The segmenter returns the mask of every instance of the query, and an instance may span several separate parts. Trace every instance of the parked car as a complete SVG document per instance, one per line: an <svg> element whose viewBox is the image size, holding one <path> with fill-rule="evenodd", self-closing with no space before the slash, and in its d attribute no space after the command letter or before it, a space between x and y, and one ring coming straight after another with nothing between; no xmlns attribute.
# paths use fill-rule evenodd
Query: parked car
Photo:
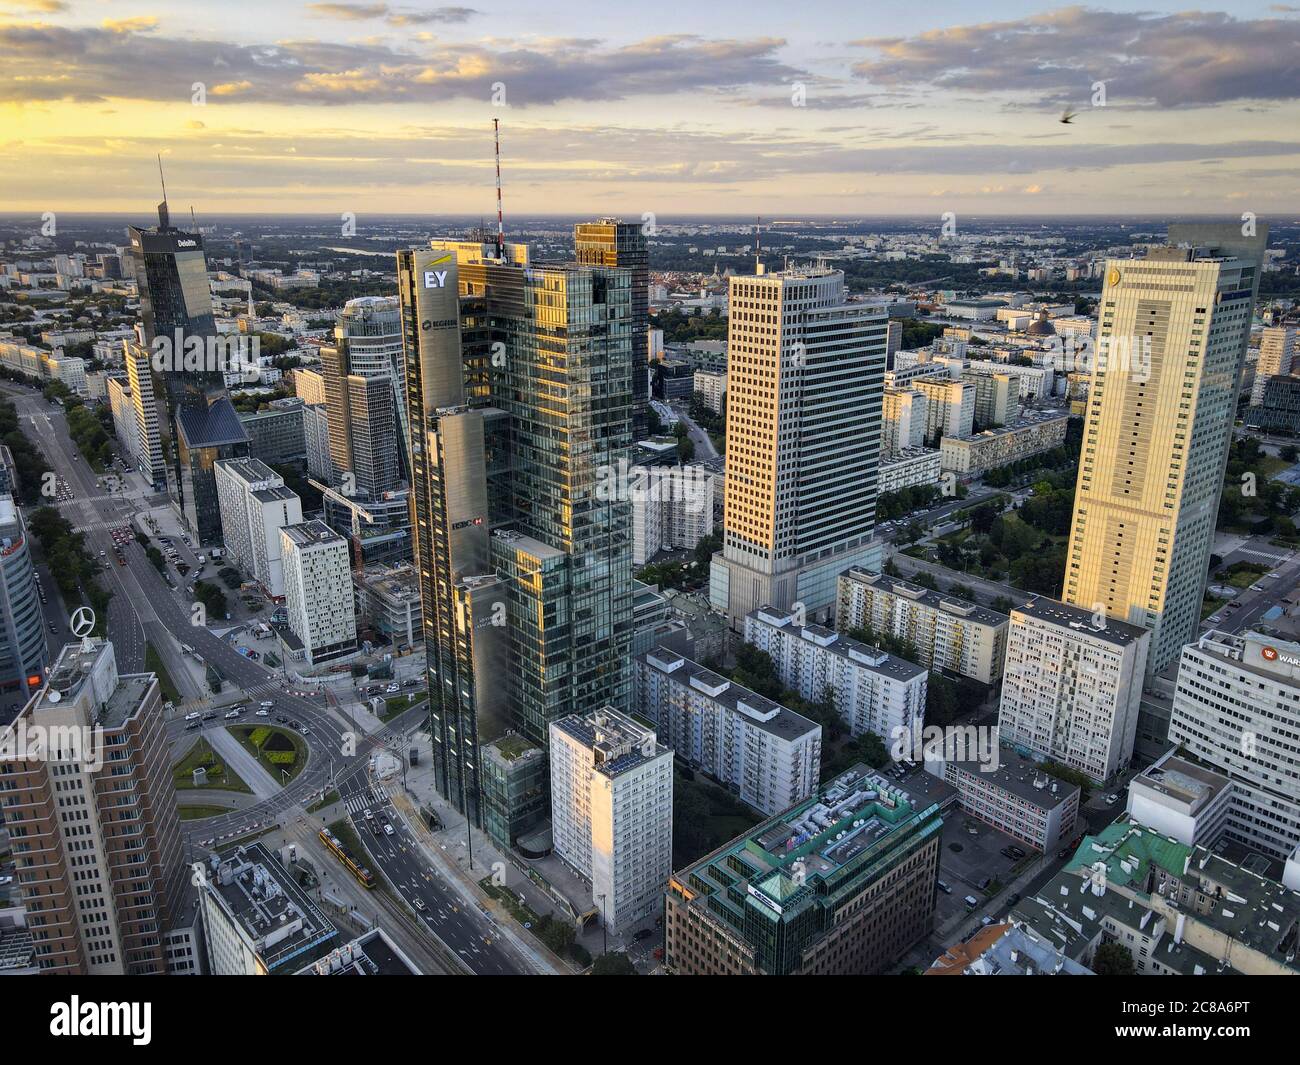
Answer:
<svg viewBox="0 0 1300 1065"><path fill-rule="evenodd" d="M979 904L977 899L972 895L966 895L963 900L968 910L974 910Z"/></svg>
<svg viewBox="0 0 1300 1065"><path fill-rule="evenodd" d="M1120 797L1119 793L1112 793L1106 797L1106 805L1112 806L1120 801Z"/></svg>

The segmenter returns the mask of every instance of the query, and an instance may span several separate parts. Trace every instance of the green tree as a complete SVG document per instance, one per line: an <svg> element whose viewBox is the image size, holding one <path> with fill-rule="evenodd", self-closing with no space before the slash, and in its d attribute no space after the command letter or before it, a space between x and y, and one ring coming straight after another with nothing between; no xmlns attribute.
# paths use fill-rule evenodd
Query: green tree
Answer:
<svg viewBox="0 0 1300 1065"><path fill-rule="evenodd" d="M613 952L598 956L593 963L590 971L592 975L638 975L633 964L623 952Z"/></svg>
<svg viewBox="0 0 1300 1065"><path fill-rule="evenodd" d="M1097 949L1094 955L1092 969L1098 975L1113 975L1130 976L1135 974L1134 959L1129 949L1117 942L1104 942Z"/></svg>

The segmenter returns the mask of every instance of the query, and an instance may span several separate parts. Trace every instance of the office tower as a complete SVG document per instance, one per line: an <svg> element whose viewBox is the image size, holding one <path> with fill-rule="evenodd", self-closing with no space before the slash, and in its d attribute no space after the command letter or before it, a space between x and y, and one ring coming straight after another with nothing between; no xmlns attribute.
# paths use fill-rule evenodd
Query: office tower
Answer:
<svg viewBox="0 0 1300 1065"><path fill-rule="evenodd" d="M321 348L321 364L328 416L334 485L341 485L346 494L374 497L398 486L403 459L399 459L399 441L408 438L403 391L401 310L397 299L368 297L349 301L339 316L335 329L335 344Z"/></svg>
<svg viewBox="0 0 1300 1065"><path fill-rule="evenodd" d="M664 647L658 647L636 658L637 715L652 724L678 758L719 780L748 805L767 816L777 813L810 796L819 782L822 745L822 726L786 707L743 687Z"/></svg>
<svg viewBox="0 0 1300 1065"><path fill-rule="evenodd" d="M1062 599L1069 603L1153 631L1147 668L1154 673L1169 665L1196 633L1206 577L1267 229L1260 224L1258 237L1244 238L1236 224L1220 225L1171 225L1168 246L1151 250L1142 260L1109 260L1099 309L1098 356L1088 403Z"/></svg>
<svg viewBox="0 0 1300 1065"><path fill-rule="evenodd" d="M896 456L906 449L921 447L925 442L927 401L924 393L914 388L892 388L886 387L883 392L882 417L882 458Z"/></svg>
<svg viewBox="0 0 1300 1065"><path fill-rule="evenodd" d="M665 893L665 967L683 975L812 975L883 973L930 932L934 913L942 821L937 803L918 803L874 771L858 764L830 781L802 803L767 820L672 877Z"/></svg>
<svg viewBox="0 0 1300 1065"><path fill-rule="evenodd" d="M649 280L647 240L643 225L604 217L596 222L576 224L575 229L576 262L584 264L625 268L631 271L630 285L632 344L631 382L632 402L632 432L634 441L648 436L649 377L648 373L649 307Z"/></svg>
<svg viewBox="0 0 1300 1065"><path fill-rule="evenodd" d="M249 439L249 456L269 464L279 465L303 461L307 456L303 401L295 396L273 400L259 411L240 414L240 420Z"/></svg>
<svg viewBox="0 0 1300 1065"><path fill-rule="evenodd" d="M318 520L283 527L279 530L289 632L283 635L292 653L299 652L308 664L314 665L355 651L357 646L355 606L346 539ZM289 633L297 640L288 640Z"/></svg>
<svg viewBox="0 0 1300 1065"><path fill-rule="evenodd" d="M629 472L632 525L632 563L640 566L662 550L691 550L703 538L712 534L714 526L714 478L711 470L701 465L681 466L635 466Z"/></svg>
<svg viewBox="0 0 1300 1065"><path fill-rule="evenodd" d="M969 382L941 377L919 377L909 382L911 388L921 392L926 398L926 439L935 447L941 439L952 438L964 439L972 435L976 410L976 388Z"/></svg>
<svg viewBox="0 0 1300 1065"><path fill-rule="evenodd" d="M407 421L412 430L410 439L414 559L419 578L430 701L430 727L435 780L439 792L476 823L482 823L479 746L505 734L507 596L491 565L484 411L468 406L456 255L443 250L411 249L397 252L398 280L405 345Z"/></svg>
<svg viewBox="0 0 1300 1065"><path fill-rule="evenodd" d="M591 885L593 905L600 907L604 923L615 932L624 931L657 911L665 885L672 873L673 753L657 742L655 732L636 723L633 719L609 707L591 712L567 715L549 724L549 737L552 828L556 855Z"/></svg>
<svg viewBox="0 0 1300 1065"><path fill-rule="evenodd" d="M12 471L5 466L10 482L0 493L0 723L7 722L32 692L38 690L45 681L45 668L48 661L43 616L36 587L27 529L13 496Z"/></svg>
<svg viewBox="0 0 1300 1065"><path fill-rule="evenodd" d="M1231 784L1224 829L1229 837L1246 846L1285 860L1300 846L1300 771L1296 759L1296 737L1300 735L1300 644L1274 639L1249 630L1240 636L1211 630L1182 650L1169 725L1168 744L1229 776Z"/></svg>
<svg viewBox="0 0 1300 1065"><path fill-rule="evenodd" d="M505 245L503 262L492 245L435 240L433 250L456 256L466 341L463 359L470 403L484 406L490 498L493 516L492 558L510 596L509 657L511 724L536 744L546 744L548 723L564 713L628 706L631 695L631 505L626 492L607 490L613 474L626 469L631 436L630 414L632 341L629 269L573 264L529 264L527 246Z"/></svg>
<svg viewBox="0 0 1300 1065"><path fill-rule="evenodd" d="M800 623L800 619L788 612L760 609L745 617L745 641L770 655L781 683L810 702L829 701L851 735L875 734L889 745L902 734L910 738L919 736L924 725L928 679L927 668L817 625Z"/></svg>
<svg viewBox="0 0 1300 1065"><path fill-rule="evenodd" d="M932 670L953 672L991 686L1002 676L1009 617L964 600L951 598L923 586L855 566L839 576L835 625L842 633L860 629L910 642L916 649L918 663Z"/></svg>
<svg viewBox="0 0 1300 1065"><path fill-rule="evenodd" d="M1000 739L1077 770L1101 783L1109 779L1131 759L1151 635L1146 629L1094 615L1075 606L1043 598L1011 611L999 714Z"/></svg>
<svg viewBox="0 0 1300 1065"><path fill-rule="evenodd" d="M139 435L132 403L130 384L127 376L106 378L105 383L106 398L112 415L114 436L122 450L124 460L138 469L140 444Z"/></svg>
<svg viewBox="0 0 1300 1065"><path fill-rule="evenodd" d="M247 438L226 391L223 365L213 357L218 351L202 236L172 227L165 199L159 206L159 225L152 229L127 227L139 296L144 347L148 349L158 410L158 426L169 497L180 518L202 543L220 537L220 515L212 469L216 460L248 455ZM200 341L200 354L196 360L189 346Z"/></svg>
<svg viewBox="0 0 1300 1065"><path fill-rule="evenodd" d="M0 759L0 784L5 824L13 840L18 879L41 970L48 973L145 975L166 973L165 936L171 921L188 917L178 912L188 873L183 861L159 682L155 673L119 674L112 643L90 639L63 647L45 687L32 697L8 731L0 734L0 749L20 754Z"/></svg>
<svg viewBox="0 0 1300 1065"><path fill-rule="evenodd" d="M135 425L135 453L137 468L156 491L165 490L168 482L166 464L163 452L158 395L150 365L148 352L143 346L128 341L124 345L124 361L127 369L132 411Z"/></svg>
<svg viewBox="0 0 1300 1065"><path fill-rule="evenodd" d="M738 629L747 613L765 604L782 610L802 601L809 616L825 613L834 601L836 574L854 563L878 569L880 546L872 541L880 455L881 411L888 319L881 308L847 303L843 272L823 268L805 268L731 279L728 337L727 471L723 551L713 557L709 600Z"/></svg>
<svg viewBox="0 0 1300 1065"><path fill-rule="evenodd" d="M1268 327L1262 330L1250 403L1256 407L1263 403L1265 390L1271 377L1289 375L1292 371L1296 353L1297 333L1296 327Z"/></svg>
<svg viewBox="0 0 1300 1065"><path fill-rule="evenodd" d="M284 479L259 459L222 460L215 465L215 476L221 510L224 544L232 563L263 587L270 596L278 598L285 594L285 588L280 530L285 526L299 524L303 520L301 502L297 494L285 486Z"/></svg>
<svg viewBox="0 0 1300 1065"><path fill-rule="evenodd" d="M330 441L327 408L325 404L307 403L303 409L303 429L307 471L310 478L326 485L330 484L333 468L329 445Z"/></svg>

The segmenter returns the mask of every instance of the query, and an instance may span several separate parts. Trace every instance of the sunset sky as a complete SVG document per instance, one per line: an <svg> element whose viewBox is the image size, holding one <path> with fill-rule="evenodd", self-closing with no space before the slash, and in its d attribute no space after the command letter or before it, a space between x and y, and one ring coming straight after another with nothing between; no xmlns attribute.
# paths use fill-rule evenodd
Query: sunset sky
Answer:
<svg viewBox="0 0 1300 1065"><path fill-rule="evenodd" d="M163 153L173 205L205 212L489 212L493 209L492 118L501 118L507 209L525 212L868 214L963 212L984 214L1271 213L1300 211L1300 5L1234 3L1229 12L1152 12L1149 3L1060 8L1020 2L825 2L589 3L300 3L289 0L0 0L0 210L147 211L157 198L156 152ZM1105 81L1105 107L1091 104L1097 81ZM1057 121L1066 106L1079 113L1069 126ZM493 106L494 86L504 86L505 106Z"/></svg>

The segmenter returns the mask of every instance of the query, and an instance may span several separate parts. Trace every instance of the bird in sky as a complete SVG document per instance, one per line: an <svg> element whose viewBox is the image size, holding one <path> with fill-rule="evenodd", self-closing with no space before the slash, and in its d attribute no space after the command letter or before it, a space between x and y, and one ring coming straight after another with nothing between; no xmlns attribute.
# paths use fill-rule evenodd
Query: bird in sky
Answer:
<svg viewBox="0 0 1300 1065"><path fill-rule="evenodd" d="M1063 124L1070 124L1076 115L1076 113L1067 108L1064 112L1059 120Z"/></svg>

